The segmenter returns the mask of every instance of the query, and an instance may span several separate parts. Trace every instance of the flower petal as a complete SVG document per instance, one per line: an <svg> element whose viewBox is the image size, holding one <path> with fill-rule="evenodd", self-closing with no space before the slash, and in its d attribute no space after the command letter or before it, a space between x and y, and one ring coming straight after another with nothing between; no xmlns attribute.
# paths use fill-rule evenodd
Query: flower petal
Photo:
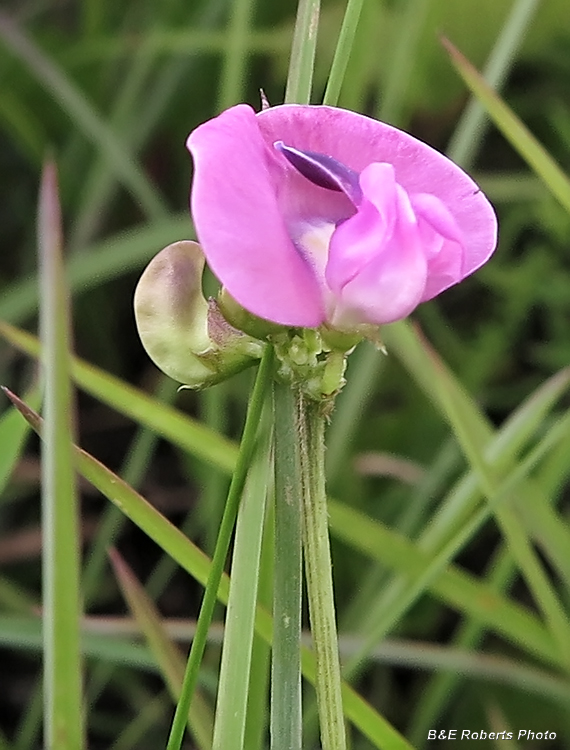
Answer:
<svg viewBox="0 0 570 750"><path fill-rule="evenodd" d="M312 183L318 186L331 190L344 192L353 204L358 205L362 198L362 194L359 183L359 174L329 156L314 152L304 151L288 146L281 141L274 142L274 148L284 155L292 166Z"/></svg>
<svg viewBox="0 0 570 750"><path fill-rule="evenodd" d="M357 214L340 224L331 238L326 278L337 302L330 322L340 328L349 328L360 323L382 324L392 322L408 315L419 303L426 284L427 265L418 225L409 199L403 188L396 183L392 166L388 164L372 164L361 173L360 183L364 197Z"/></svg>
<svg viewBox="0 0 570 750"><path fill-rule="evenodd" d="M398 207L397 187L394 176L394 168L389 164L375 164L369 166L361 175L360 181L363 199L356 214L338 226L330 244L328 263L326 269L326 280L333 293L339 293L348 282L390 242L396 226Z"/></svg>
<svg viewBox="0 0 570 750"><path fill-rule="evenodd" d="M284 325L315 327L324 321L323 303L319 285L309 265L297 250L291 240L276 193L284 177L279 161L263 140L255 114L248 105L238 105L198 127L188 138L187 145L193 156L195 168L191 200L191 208L197 234L211 269L234 298L245 308L256 315Z"/></svg>
<svg viewBox="0 0 570 750"><path fill-rule="evenodd" d="M496 246L497 234L497 220L492 206L473 180L455 164L437 151L406 133L386 124L347 110L325 106L295 105L280 105L257 114L263 136L268 145L280 140L297 149L325 154L360 173L369 165L376 162L393 164L396 180L409 195L426 193L436 197L447 207L457 226L464 243L464 255L461 266L461 278L471 274L489 258ZM456 255L456 249L445 246L444 257L450 249ZM343 217L330 217L336 221Z"/></svg>
<svg viewBox="0 0 570 750"><path fill-rule="evenodd" d="M426 194L411 195L411 202L418 221L423 247L428 260L428 277L425 290L422 296L422 302L431 299L449 287L463 279L467 274L465 267L466 263L463 237L452 215L442 201L432 195Z"/></svg>

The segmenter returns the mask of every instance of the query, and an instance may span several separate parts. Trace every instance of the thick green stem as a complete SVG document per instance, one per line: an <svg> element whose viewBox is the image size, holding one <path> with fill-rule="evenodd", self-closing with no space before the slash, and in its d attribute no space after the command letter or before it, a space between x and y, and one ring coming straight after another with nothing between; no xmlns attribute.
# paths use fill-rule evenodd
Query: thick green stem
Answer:
<svg viewBox="0 0 570 750"><path fill-rule="evenodd" d="M301 496L302 481L300 467L295 395L289 385L275 382L274 387L275 491L275 550L273 611L274 617L272 660L271 706L271 750L301 750L302 744L301 688L301 663L300 658L302 583Z"/></svg>
<svg viewBox="0 0 570 750"><path fill-rule="evenodd" d="M297 427L300 450L304 555L311 628L316 661L316 687L322 746L323 750L345 750L346 742L341 690L341 679L333 588L325 487L324 458L324 436L325 420L321 405L305 398L302 393L296 392Z"/></svg>

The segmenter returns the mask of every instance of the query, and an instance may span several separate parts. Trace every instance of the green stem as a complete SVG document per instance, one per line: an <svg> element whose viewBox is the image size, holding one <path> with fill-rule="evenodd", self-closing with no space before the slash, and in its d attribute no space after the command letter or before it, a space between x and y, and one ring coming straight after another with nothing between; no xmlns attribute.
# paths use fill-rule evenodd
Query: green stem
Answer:
<svg viewBox="0 0 570 750"><path fill-rule="evenodd" d="M246 475L252 458L255 446L255 438L263 406L265 389L269 384L273 358L271 347L267 347L260 365L249 405L237 462L230 486L206 588L186 669L180 698L177 705L166 750L180 750L192 697L197 681L200 665L207 640L207 636L217 598L218 589L223 572Z"/></svg>
<svg viewBox="0 0 570 750"><path fill-rule="evenodd" d="M325 487L324 456L324 437L325 419L321 405L306 399L300 392L296 392L297 426L301 462L303 537L309 611L316 663L316 687L322 746L323 750L345 750L346 742L341 690L341 679L333 588Z"/></svg>
<svg viewBox="0 0 570 750"><path fill-rule="evenodd" d="M300 660L302 584L301 505L300 497L302 485L296 415L296 403L294 391L286 384L274 382L275 463L275 549L273 614L274 618L272 660L271 705L271 750L301 750L302 744L301 687L301 664Z"/></svg>

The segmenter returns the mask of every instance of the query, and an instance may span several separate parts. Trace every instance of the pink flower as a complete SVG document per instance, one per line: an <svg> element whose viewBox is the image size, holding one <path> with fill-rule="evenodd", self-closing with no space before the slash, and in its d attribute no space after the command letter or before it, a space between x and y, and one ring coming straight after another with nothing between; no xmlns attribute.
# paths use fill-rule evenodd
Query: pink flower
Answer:
<svg viewBox="0 0 570 750"><path fill-rule="evenodd" d="M197 235L211 269L232 296L252 314L286 326L317 327L324 323L346 331L363 324L384 324L406 317L419 303L432 298L475 271L489 258L496 245L497 224L493 208L469 176L446 157L409 135L383 123L349 111L323 106L281 105L256 114L248 105L238 105L198 127L187 139L196 166L190 203Z"/></svg>

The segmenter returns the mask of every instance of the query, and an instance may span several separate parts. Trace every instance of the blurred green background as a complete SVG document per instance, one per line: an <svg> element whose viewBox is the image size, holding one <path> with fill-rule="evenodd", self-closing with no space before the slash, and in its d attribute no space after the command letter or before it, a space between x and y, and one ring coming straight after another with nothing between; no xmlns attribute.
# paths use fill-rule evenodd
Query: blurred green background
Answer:
<svg viewBox="0 0 570 750"><path fill-rule="evenodd" d="M0 16L0 319L36 331L36 203L42 160L51 153L58 163L73 307L76 354L145 391L155 392L231 438L239 437L251 378L248 372L203 394L175 393L175 385L163 382L138 342L131 306L135 284L148 259L169 242L193 236L187 205L192 170L184 139L196 125L240 100L258 107L260 87L273 105L282 102L296 8L294 0L176 0L125 2L102 0L4 0ZM501 69L502 96L563 168L570 164L570 10L566 0L521 3L510 0L366 0L339 104L393 123L442 150L450 149L478 180L495 206L500 219L500 245L492 261L472 278L416 311L413 320L497 427L527 396L570 361L570 218L497 131L484 120L461 148L453 136L469 98L438 39L443 33L481 70L514 9L524 18ZM450 429L398 358L361 347L350 360L347 386L331 423L329 441L330 488L333 495L414 539L466 464ZM38 444L30 439L7 477L0 500L0 748L39 748L39 630L15 628L12 616L29 613L41 590ZM211 554L227 477L179 448L141 433L132 421L89 396L78 395L80 444L115 471L123 471L145 496ZM558 696L520 684L464 663L431 716L438 727L549 729L558 733L557 741L532 746L565 748L570 745L570 687L566 681ZM129 658L105 657L95 647L87 669L91 748L156 748L164 745L171 707L157 675L119 663ZM121 525L107 513L107 502L85 486L82 499L85 558L89 559L98 540L113 541L157 599L165 617L195 618L200 587L161 558L160 550L132 525ZM444 654L433 652L435 666L422 664L411 649L408 660L386 655L365 669L356 685L365 697L420 748L427 743L420 707L433 669L440 670ZM373 599L389 579L388 569L332 538L341 632L356 633ZM462 616L425 596L394 627L389 635L442 647L451 645ZM313 102L322 98L345 6L328 1L322 7ZM90 615L121 616L126 611L105 560L94 566L85 605ZM501 541L494 523L488 523L461 553L459 565L482 576ZM0 381L22 395L34 377L34 367L11 347L0 344ZM550 488L564 519L569 499L565 484L570 462L558 454ZM208 652L203 688L211 699L219 654L216 644ZM481 641L486 649L518 661L517 651L492 634ZM534 610L527 588L516 574L511 581L511 597ZM125 733L140 716L148 717L143 732ZM354 749L371 746L355 737Z"/></svg>

